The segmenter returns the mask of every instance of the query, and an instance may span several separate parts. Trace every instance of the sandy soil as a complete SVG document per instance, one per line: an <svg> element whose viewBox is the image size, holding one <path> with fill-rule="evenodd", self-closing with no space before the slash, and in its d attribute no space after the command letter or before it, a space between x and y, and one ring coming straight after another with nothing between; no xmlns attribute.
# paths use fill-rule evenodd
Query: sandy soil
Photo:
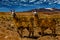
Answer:
<svg viewBox="0 0 60 40"><path fill-rule="evenodd" d="M12 21L10 14L5 15L4 13L5 16L3 16L3 13L0 17L0 40L60 40L60 36L52 37L54 36L50 37L52 36L43 36L43 37L40 35L39 34L40 31L41 33L41 29L38 27L37 26L34 30L34 34L35 36L40 36L36 39L32 38L28 38L24 37L26 38L21 38L14 27L13 29L11 25ZM29 33L28 30L24 29L23 34L23 36L28 36ZM58 27L57 25L56 29L56 33L60 34L60 29L59 31L60 27L60 26ZM49 29L45 30L44 32L48 33L52 33L53 32ZM26 15L26 14L25 13L25 15ZM30 14L30 16L31 16L31 15Z"/></svg>

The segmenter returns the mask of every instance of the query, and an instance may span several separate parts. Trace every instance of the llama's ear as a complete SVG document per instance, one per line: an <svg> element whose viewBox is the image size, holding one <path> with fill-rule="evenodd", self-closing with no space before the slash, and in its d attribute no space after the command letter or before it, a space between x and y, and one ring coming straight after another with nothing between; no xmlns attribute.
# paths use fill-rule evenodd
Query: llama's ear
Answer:
<svg viewBox="0 0 60 40"><path fill-rule="evenodd" d="M11 10L11 13L14 14L15 12L15 10Z"/></svg>

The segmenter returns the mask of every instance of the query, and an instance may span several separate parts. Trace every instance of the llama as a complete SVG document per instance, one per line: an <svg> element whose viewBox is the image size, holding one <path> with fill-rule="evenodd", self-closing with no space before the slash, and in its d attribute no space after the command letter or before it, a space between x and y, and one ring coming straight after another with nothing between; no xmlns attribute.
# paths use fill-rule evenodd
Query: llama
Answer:
<svg viewBox="0 0 60 40"><path fill-rule="evenodd" d="M29 31L29 37L32 34L32 37L34 33L33 33L33 28L32 28L33 26L30 26L30 25L33 25L32 21L33 22L33 18L30 18L30 19L28 23L27 26L24 26L22 23L25 23L26 24L26 20L25 19L27 19L25 17L24 18L18 18L17 15L15 14L15 12L12 12L13 21L14 25L17 27L17 31L22 38L23 31L26 28ZM20 33L21 30L21 33ZM25 19L24 18L25 18ZM29 23L30 23L30 24Z"/></svg>

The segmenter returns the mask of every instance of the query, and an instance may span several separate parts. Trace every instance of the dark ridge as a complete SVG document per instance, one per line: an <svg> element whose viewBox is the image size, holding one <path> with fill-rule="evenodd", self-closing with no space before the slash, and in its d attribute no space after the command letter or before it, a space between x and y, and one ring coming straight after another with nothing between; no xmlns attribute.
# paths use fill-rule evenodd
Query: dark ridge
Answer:
<svg viewBox="0 0 60 40"><path fill-rule="evenodd" d="M35 10L38 12L59 12L60 10L60 9L52 8L50 8L54 10L47 9L45 8L42 8L38 9L34 9L26 12L31 12Z"/></svg>

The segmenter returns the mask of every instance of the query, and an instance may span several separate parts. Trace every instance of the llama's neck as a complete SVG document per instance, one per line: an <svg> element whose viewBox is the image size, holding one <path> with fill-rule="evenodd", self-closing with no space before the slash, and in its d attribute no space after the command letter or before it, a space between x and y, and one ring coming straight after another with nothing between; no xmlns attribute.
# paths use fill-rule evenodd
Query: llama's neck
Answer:
<svg viewBox="0 0 60 40"><path fill-rule="evenodd" d="M16 15L15 12L12 12L12 16L14 19Z"/></svg>

